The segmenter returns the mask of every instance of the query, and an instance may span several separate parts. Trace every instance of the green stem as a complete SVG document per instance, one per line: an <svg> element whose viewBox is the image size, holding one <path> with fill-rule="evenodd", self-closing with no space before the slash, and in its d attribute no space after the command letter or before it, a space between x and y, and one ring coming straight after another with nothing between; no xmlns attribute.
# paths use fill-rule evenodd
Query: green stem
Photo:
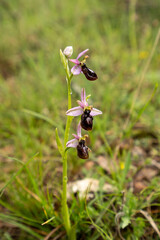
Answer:
<svg viewBox="0 0 160 240"><path fill-rule="evenodd" d="M67 202L67 179L68 181L67 174L67 153L68 152L64 151L63 156L63 186L62 203L62 208L63 220L65 228L69 237L70 234L71 228L71 226L69 212ZM71 116L67 116L67 120L65 132L64 141L64 149L66 148L66 144L68 140L69 136L70 126L71 126L72 118ZM71 107L71 80L73 75L71 73L70 77L67 73L67 77L68 93L68 109L72 108Z"/></svg>
<svg viewBox="0 0 160 240"><path fill-rule="evenodd" d="M63 160L63 187L62 202L62 212L64 225L68 235L70 234L71 225L70 223L70 219L68 207L67 202L67 153L64 153Z"/></svg>
<svg viewBox="0 0 160 240"><path fill-rule="evenodd" d="M68 115L67 120L65 132L64 143L64 147L66 147L66 144L68 140L69 136L70 127L72 120L73 117L69 116ZM72 95L71 88L71 79L73 75L72 75L68 78L67 76L68 93L68 110L71 109L72 106L71 101L71 93Z"/></svg>

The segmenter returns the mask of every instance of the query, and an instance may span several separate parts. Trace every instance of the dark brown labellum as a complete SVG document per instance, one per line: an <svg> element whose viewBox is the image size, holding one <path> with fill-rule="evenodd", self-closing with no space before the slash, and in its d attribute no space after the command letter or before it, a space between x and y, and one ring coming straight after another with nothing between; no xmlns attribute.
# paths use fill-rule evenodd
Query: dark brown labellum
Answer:
<svg viewBox="0 0 160 240"><path fill-rule="evenodd" d="M89 158L88 149L88 148L85 144L85 140L80 140L77 146L77 153L79 158L84 159L88 159Z"/></svg>
<svg viewBox="0 0 160 240"><path fill-rule="evenodd" d="M86 130L88 131L92 130L93 122L93 118L90 114L91 110L86 109L81 116L81 127Z"/></svg>
<svg viewBox="0 0 160 240"><path fill-rule="evenodd" d="M97 74L93 71L87 67L85 63L83 63L83 65L81 67L83 73L88 80L93 81L97 79L98 79Z"/></svg>

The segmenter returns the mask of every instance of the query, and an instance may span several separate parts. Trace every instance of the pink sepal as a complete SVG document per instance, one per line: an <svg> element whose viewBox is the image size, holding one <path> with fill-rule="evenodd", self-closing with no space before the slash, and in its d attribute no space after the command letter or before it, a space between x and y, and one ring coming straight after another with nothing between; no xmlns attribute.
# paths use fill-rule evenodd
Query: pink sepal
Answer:
<svg viewBox="0 0 160 240"><path fill-rule="evenodd" d="M78 100L77 101L78 105L82 108L86 107L84 106L86 105L82 102Z"/></svg>
<svg viewBox="0 0 160 240"><path fill-rule="evenodd" d="M91 112L90 113L91 116L94 116L102 114L102 111L99 110L95 108L92 108Z"/></svg>
<svg viewBox="0 0 160 240"><path fill-rule="evenodd" d="M80 137L78 135L74 134L72 134L75 138L76 139L78 140Z"/></svg>
<svg viewBox="0 0 160 240"><path fill-rule="evenodd" d="M82 114L83 113L83 109L79 106L77 107L76 107L69 109L66 113L66 115L73 116L78 116Z"/></svg>
<svg viewBox="0 0 160 240"><path fill-rule="evenodd" d="M78 144L78 140L77 139L73 139L69 141L68 141L66 145L66 147L69 147L76 148Z"/></svg>
<svg viewBox="0 0 160 240"><path fill-rule="evenodd" d="M81 122L79 122L77 129L77 134L80 138L81 136Z"/></svg>
<svg viewBox="0 0 160 240"><path fill-rule="evenodd" d="M80 61L77 59L70 59L68 60L78 65L79 63L80 65Z"/></svg>
<svg viewBox="0 0 160 240"><path fill-rule="evenodd" d="M80 53L79 54L77 58L78 59L86 53L89 49L87 49L85 50Z"/></svg>
<svg viewBox="0 0 160 240"><path fill-rule="evenodd" d="M72 67L71 71L73 75L79 75L81 72L81 66L80 65L76 65Z"/></svg>

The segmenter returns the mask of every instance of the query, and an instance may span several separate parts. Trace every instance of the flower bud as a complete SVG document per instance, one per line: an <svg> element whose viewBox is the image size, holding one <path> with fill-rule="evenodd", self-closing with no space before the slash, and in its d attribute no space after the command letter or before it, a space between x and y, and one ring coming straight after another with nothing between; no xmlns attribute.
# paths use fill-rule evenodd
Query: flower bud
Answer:
<svg viewBox="0 0 160 240"><path fill-rule="evenodd" d="M73 47L71 46L67 46L64 50L63 52L64 54L67 58L71 57L71 56L73 52Z"/></svg>

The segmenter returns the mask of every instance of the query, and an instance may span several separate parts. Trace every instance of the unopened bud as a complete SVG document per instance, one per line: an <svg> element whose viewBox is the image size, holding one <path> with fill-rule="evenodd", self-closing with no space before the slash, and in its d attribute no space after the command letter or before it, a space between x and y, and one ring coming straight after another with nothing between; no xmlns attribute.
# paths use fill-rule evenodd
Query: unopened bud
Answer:
<svg viewBox="0 0 160 240"><path fill-rule="evenodd" d="M64 54L67 58L71 57L71 56L73 52L73 47L71 46L67 46L64 50L63 52Z"/></svg>

